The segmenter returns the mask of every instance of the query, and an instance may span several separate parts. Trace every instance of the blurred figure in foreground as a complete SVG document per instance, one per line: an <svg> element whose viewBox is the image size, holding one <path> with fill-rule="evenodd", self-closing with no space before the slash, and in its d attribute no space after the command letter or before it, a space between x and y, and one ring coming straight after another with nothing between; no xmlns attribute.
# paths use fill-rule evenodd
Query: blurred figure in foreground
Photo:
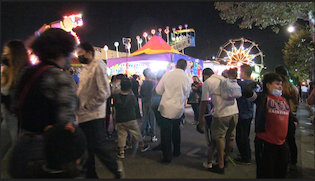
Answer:
<svg viewBox="0 0 315 181"><path fill-rule="evenodd" d="M66 123L70 122L76 124L76 119L74 113L78 106L78 100L75 94L75 89L72 78L66 71L61 71L69 68L76 44L75 38L69 33L61 29L52 28L43 32L40 36L35 39L31 45L31 49L39 58L39 64L25 68L17 79L15 99L16 111L18 117L21 134L17 143L13 148L9 162L9 172L12 178L33 178L34 169L36 169L43 164L43 136L44 128L48 125L53 125L57 123Z"/></svg>
<svg viewBox="0 0 315 181"><path fill-rule="evenodd" d="M17 118L13 109L14 89L18 75L22 70L24 68L30 65L28 54L24 43L20 40L12 40L5 43L2 54L1 59L1 63L3 66L1 77L1 126L2 130L7 129L10 133L11 140L11 145L14 145L16 141L18 133L18 122ZM5 142L2 142L1 147L5 146ZM0 154L4 155L5 149L0 151L4 151Z"/></svg>

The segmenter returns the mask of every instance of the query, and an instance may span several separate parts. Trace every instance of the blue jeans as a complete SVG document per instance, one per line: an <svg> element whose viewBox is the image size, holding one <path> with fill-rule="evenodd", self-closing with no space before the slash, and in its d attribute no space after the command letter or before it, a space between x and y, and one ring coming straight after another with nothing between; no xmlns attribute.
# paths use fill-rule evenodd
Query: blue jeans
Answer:
<svg viewBox="0 0 315 181"><path fill-rule="evenodd" d="M151 127L150 131L150 135L152 138L155 134L155 121L156 123L154 112L151 108L151 103L143 103L142 101L142 110L143 114L142 125L141 133L144 137L147 133L146 127L147 129L148 125L148 122L150 126Z"/></svg>
<svg viewBox="0 0 315 181"><path fill-rule="evenodd" d="M102 119L97 119L89 121L82 123L79 124L79 127L82 129L86 136L88 144L88 150L89 156L87 161L84 166L84 169L86 169L86 178L98 178L97 174L95 170L95 155L97 155L99 159L114 175L118 175L118 165L115 158L111 156L110 152L108 151L106 147L105 142L106 135L104 131L104 118L100 118Z"/></svg>
<svg viewBox="0 0 315 181"><path fill-rule="evenodd" d="M200 108L200 104L198 103L191 103L192 108L194 113L194 121L198 121L199 117Z"/></svg>

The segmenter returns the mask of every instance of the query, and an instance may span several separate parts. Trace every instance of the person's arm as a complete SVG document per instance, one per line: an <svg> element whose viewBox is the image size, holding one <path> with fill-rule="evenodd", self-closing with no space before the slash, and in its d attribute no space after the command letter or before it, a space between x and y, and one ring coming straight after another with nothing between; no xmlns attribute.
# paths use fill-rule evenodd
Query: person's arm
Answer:
<svg viewBox="0 0 315 181"><path fill-rule="evenodd" d="M108 77L106 68L106 64L104 63L105 62L101 63L97 66L95 68L94 78L96 83L97 90L98 90L96 94L88 100L85 106L85 107L87 110L91 110L96 107L98 107L104 103L110 96L111 94Z"/></svg>
<svg viewBox="0 0 315 181"><path fill-rule="evenodd" d="M165 79L166 79L168 78L164 75L163 75L156 88L157 89L155 89L157 94L162 95L164 93L165 89Z"/></svg>
<svg viewBox="0 0 315 181"><path fill-rule="evenodd" d="M210 97L209 91L208 93L209 88L205 83L202 87L202 91L200 107L198 123L197 127L197 131L203 134L204 133L203 129L204 123L204 116L207 106L208 102L208 98Z"/></svg>
<svg viewBox="0 0 315 181"><path fill-rule="evenodd" d="M257 86L257 82L253 82L248 84L243 88L242 93L242 95L250 101L253 102L257 99L257 93L253 91Z"/></svg>
<svg viewBox="0 0 315 181"><path fill-rule="evenodd" d="M307 97L306 101L308 105L314 105L315 103L315 89L313 89L310 95L310 96Z"/></svg>
<svg viewBox="0 0 315 181"><path fill-rule="evenodd" d="M56 114L57 120L59 122L65 122L63 123L71 122L76 122L75 114L74 114L79 104L79 100L75 93L76 90L73 83L73 77L66 72L61 71L57 68L52 68L43 73L43 78L40 87L41 87L40 91L45 97L53 102L53 108Z"/></svg>

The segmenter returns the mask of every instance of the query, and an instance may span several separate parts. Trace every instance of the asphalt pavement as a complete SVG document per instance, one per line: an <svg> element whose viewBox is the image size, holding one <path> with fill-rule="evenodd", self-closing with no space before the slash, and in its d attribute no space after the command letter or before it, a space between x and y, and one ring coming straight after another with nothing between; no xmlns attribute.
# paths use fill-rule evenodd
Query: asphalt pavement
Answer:
<svg viewBox="0 0 315 181"><path fill-rule="evenodd" d="M155 151L151 149L158 145L160 140L154 143L151 141L150 137L146 136L145 143L149 144L152 147L147 151L142 153L139 149L135 149L135 144L133 144L133 148L125 151L125 158L119 160L123 161L125 173L127 179L252 179L256 178L256 168L254 152L254 146L253 141L255 136L254 129L254 122L252 122L250 137L252 156L252 161L250 165L234 164L230 161L224 175L210 172L201 165L207 160L207 156L205 155L207 148L205 135L196 131L196 125L191 124L193 121L193 112L191 107L187 106L185 110L185 123L181 125L181 150L182 154L178 157L174 157L171 163L166 165L160 161L161 151ZM304 103L300 103L298 107L297 116L299 123L296 133L296 141L298 149L298 157L297 170L289 172L287 178L314 179L315 175L314 152L314 126L310 122L310 118L312 114ZM115 178L113 174L109 172L107 168L101 164L101 163L96 156L96 170L100 179L110 179ZM114 136L107 140L106 143L111 154L116 158L117 150L117 142L115 142L118 136ZM1 160L1 178L9 178L7 171L7 159L10 152ZM230 156L232 158L236 158L238 151L235 141L234 143L233 151ZM160 137L159 128L156 125L156 133L159 140ZM141 124L141 120L139 120L139 124ZM109 130L113 130L111 126Z"/></svg>

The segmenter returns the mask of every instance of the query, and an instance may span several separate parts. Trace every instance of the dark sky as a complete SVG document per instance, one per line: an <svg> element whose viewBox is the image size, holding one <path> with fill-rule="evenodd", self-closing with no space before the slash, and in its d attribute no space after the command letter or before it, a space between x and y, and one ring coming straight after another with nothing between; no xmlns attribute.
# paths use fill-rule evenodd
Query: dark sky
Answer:
<svg viewBox="0 0 315 181"><path fill-rule="evenodd" d="M188 28L193 28L196 32L196 47L189 47L185 49L185 54L197 58L205 60L207 58L217 55L219 48L231 39L245 38L258 44L259 47L264 55L264 64L268 67L267 71L272 71L276 65L283 64L283 56L281 51L284 47L284 43L288 41L289 35L285 26L281 28L279 34L274 33L269 27L263 30L261 30L255 27L251 30L238 28L237 24L229 24L219 18L219 12L214 7L214 2L174 2L170 3L166 2L103 2L1 2L1 48L7 40L18 39L25 40L30 36L44 24L48 24L54 21L62 20L63 15L69 15L75 13L83 13L84 26L74 29L82 41L89 41L95 46L102 47L106 44L111 49L116 50L113 44L116 40L120 42L119 50L123 52L122 37L130 37L132 40L132 46L131 53L137 50L136 35L141 35L145 31L149 32L153 28L160 28L165 29L166 26L178 28L179 25L188 24ZM166 40L165 33L162 37Z"/></svg>

